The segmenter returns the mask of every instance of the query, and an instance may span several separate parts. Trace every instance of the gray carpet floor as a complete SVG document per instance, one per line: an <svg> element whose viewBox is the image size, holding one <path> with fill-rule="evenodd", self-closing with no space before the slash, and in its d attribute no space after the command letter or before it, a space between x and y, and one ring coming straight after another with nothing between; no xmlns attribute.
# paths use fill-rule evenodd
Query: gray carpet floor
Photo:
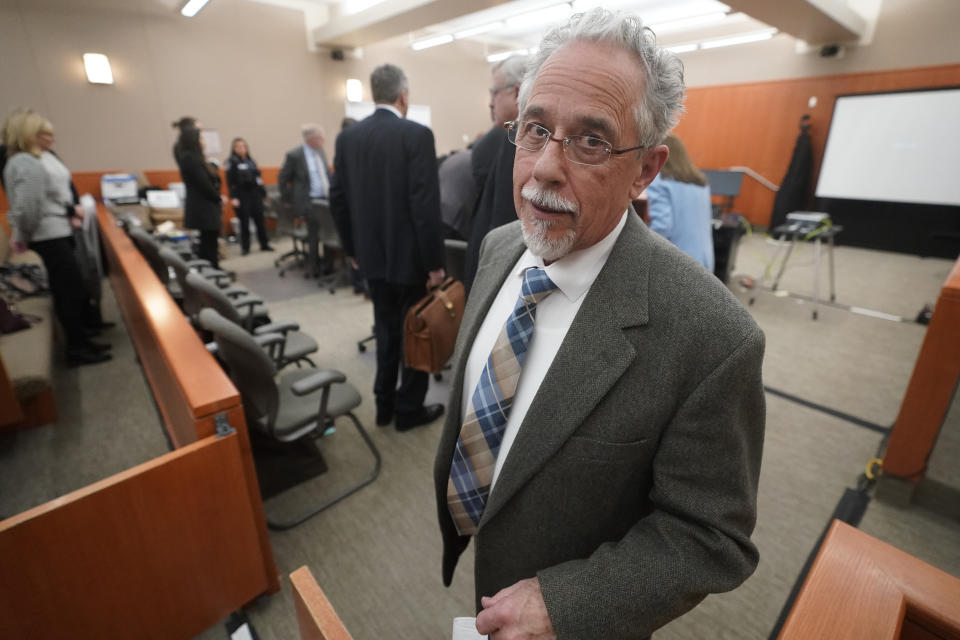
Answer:
<svg viewBox="0 0 960 640"><path fill-rule="evenodd" d="M370 333L372 305L346 287L331 295L294 269L281 280L272 273L275 254L254 252L247 256L234 255L222 264L268 301L273 319L295 319L322 344L317 365L342 370L365 398L357 413L383 454L383 472L373 484L292 531L270 533L284 590L277 595L259 598L246 613L263 640L297 638L288 574L303 564L309 567L355 638L450 638L452 617L473 613L472 561L468 550L449 590L440 582L440 547L431 477L441 421L406 433L374 426L372 384L375 367L374 346L360 354L355 343ZM763 639L769 634L801 568L844 490L852 486L881 445L882 434L832 414L770 392L755 541L762 556L756 573L735 591L710 597L689 613L656 632L659 639L728 638ZM894 421L926 329L922 325L878 319L823 305L817 321L811 320L811 302L788 294L812 294L813 248L803 244L793 253L778 294L741 284L747 275L758 280L774 247L757 234L742 241L730 286L767 334L764 382L772 389L874 425L889 426ZM158 417L124 331L119 326L113 333L115 360L107 365L58 372L58 393L65 394L59 423L0 440L0 513L17 512L166 451ZM912 319L924 304L934 302L953 262L843 247L835 249L837 302ZM861 529L960 577L960 520L917 507L902 510L873 500L862 523ZM317 442L331 470L265 502L267 514L279 518L292 514L363 474L370 459L349 421L341 421L336 433ZM953 406L930 462L930 476L960 488L955 462L960 451L960 409ZM446 402L448 380L432 381L428 401ZM206 640L227 637L222 624L198 636ZM18 480L32 471L30 487Z"/></svg>

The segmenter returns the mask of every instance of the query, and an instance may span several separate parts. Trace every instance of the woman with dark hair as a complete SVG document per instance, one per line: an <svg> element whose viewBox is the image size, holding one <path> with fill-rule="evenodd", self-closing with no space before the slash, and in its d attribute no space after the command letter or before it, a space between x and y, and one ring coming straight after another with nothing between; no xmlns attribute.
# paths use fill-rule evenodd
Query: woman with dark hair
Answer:
<svg viewBox="0 0 960 640"><path fill-rule="evenodd" d="M203 144L199 129L189 126L182 128L178 140L174 148L174 153L186 191L184 210L184 228L198 230L200 234L198 256L210 262L213 266L218 267L218 237L222 222L221 218L222 198L220 191L220 180L218 172L204 157Z"/></svg>
<svg viewBox="0 0 960 640"><path fill-rule="evenodd" d="M232 206L240 222L240 232L242 255L248 255L250 246L250 219L255 224L261 251L273 251L267 236L264 222L263 201L266 195L259 169L249 153L249 149L244 139L238 137L231 142L231 154L226 163L226 178Z"/></svg>
<svg viewBox="0 0 960 640"><path fill-rule="evenodd" d="M712 212L710 188L706 177L692 162L682 141L675 135L669 134L664 142L669 150L669 156L661 172L646 189L651 228L698 261L711 272L714 267L714 254L712 234Z"/></svg>

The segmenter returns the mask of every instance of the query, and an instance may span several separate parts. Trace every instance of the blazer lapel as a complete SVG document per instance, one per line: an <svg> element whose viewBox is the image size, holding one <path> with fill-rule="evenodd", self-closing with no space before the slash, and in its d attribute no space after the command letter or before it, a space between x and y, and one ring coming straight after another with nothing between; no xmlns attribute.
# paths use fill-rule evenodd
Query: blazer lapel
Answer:
<svg viewBox="0 0 960 640"><path fill-rule="evenodd" d="M649 232L631 209L627 222L606 263L587 295L525 417L492 492L480 523L481 528L553 456L584 421L635 358L635 350L622 329L647 324L648 314Z"/></svg>

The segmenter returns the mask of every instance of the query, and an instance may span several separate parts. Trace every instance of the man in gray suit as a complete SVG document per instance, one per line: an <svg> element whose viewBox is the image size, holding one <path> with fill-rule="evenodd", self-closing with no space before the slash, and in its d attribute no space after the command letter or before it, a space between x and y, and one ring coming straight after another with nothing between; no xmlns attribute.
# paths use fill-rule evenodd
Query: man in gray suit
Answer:
<svg viewBox="0 0 960 640"><path fill-rule="evenodd" d="M436 496L444 546L443 579L449 585L458 558L474 536L477 630L494 638L642 638L695 606L708 594L734 589L754 570L759 556L752 542L764 423L764 401L761 376L764 337L749 315L713 275L645 227L629 205L656 176L669 153L662 142L681 112L684 93L681 62L662 48L638 18L596 9L547 33L521 87L519 120L512 124L509 140L516 145L513 200L520 220L491 231L483 244L476 278L458 337L449 410L435 465Z"/></svg>
<svg viewBox="0 0 960 640"><path fill-rule="evenodd" d="M319 271L319 242L338 242L336 230L329 212L330 180L328 165L323 146L325 141L323 129L314 123L301 126L303 143L288 152L278 175L278 185L283 202L293 207L296 215L307 221L309 275L317 275Z"/></svg>

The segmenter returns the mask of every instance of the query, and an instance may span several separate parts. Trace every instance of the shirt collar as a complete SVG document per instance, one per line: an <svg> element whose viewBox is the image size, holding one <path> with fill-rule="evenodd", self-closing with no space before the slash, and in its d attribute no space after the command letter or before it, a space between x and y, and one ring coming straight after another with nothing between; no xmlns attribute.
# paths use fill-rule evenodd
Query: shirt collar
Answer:
<svg viewBox="0 0 960 640"><path fill-rule="evenodd" d="M401 119L405 117L393 106L388 104L377 104L375 109L384 109L389 111L393 113Z"/></svg>
<svg viewBox="0 0 960 640"><path fill-rule="evenodd" d="M525 270L531 267L543 268L558 288L570 302L574 302L586 293L607 261L615 243L623 229L629 212L629 207L622 215L617 225L603 239L591 246L584 249L572 252L545 267L542 258L535 255L528 249L523 253L514 271L515 275L522 278Z"/></svg>
<svg viewBox="0 0 960 640"><path fill-rule="evenodd" d="M311 155L315 158L319 156L319 150L315 149L307 144L303 142L302 146L306 155Z"/></svg>

